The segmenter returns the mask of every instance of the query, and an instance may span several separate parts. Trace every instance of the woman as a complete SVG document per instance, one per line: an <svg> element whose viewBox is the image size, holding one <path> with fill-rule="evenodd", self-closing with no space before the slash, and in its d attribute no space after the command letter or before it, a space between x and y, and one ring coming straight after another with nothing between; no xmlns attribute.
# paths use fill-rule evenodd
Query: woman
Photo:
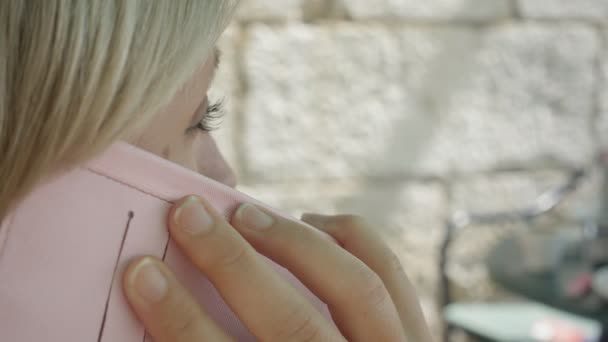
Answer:
<svg viewBox="0 0 608 342"><path fill-rule="evenodd" d="M0 219L38 184L65 168L72 167L91 159L117 140L124 140L233 187L235 180L209 133L219 108L206 97L220 56L213 46L229 21L237 0L3 0L0 5L0 153L3 157L0 167ZM183 251L215 285L225 300L256 337L262 340L397 340L426 341L430 338L413 290L396 258L363 219L350 216L329 217L308 214L303 220L334 236L341 246L331 244L302 228L251 205L242 206L228 223L203 199L188 196L171 210L170 233ZM124 275L124 291L134 311L156 341L222 341L230 339L204 312L161 260L145 256L134 260ZM253 253L255 248L287 267L330 306L335 325L325 319Z"/></svg>

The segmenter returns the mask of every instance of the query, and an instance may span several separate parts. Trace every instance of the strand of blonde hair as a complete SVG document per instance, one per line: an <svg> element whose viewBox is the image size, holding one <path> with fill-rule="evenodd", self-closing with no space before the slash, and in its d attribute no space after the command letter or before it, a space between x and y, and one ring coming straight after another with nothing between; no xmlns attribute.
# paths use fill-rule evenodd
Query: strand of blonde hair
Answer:
<svg viewBox="0 0 608 342"><path fill-rule="evenodd" d="M217 39L227 24L238 0L2 0L0 4L0 172L0 219L35 186L60 170L73 167L94 156L119 139L126 139L140 131L172 98L210 54Z"/></svg>

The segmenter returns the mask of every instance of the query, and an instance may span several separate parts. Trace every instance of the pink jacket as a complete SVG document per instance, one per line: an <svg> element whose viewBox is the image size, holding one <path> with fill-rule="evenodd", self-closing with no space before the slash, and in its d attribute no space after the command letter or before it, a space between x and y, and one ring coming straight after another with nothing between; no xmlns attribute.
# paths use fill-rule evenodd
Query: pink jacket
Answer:
<svg viewBox="0 0 608 342"><path fill-rule="evenodd" d="M0 341L14 342L47 341L52 342L79 341L137 342L148 339L142 326L132 314L124 297L121 286L123 268L134 256L155 255L163 259L176 273L179 279L194 293L205 310L229 333L240 341L251 341L255 339L224 302L211 283L186 260L169 238L166 225L167 213L172 202L188 194L198 194L211 201L215 207L229 217L240 203L245 201L256 202L243 194L149 153L121 142L108 150L104 155L82 167L71 171L38 188L0 224ZM329 319L328 308L288 271L267 259L273 267L305 296Z"/></svg>

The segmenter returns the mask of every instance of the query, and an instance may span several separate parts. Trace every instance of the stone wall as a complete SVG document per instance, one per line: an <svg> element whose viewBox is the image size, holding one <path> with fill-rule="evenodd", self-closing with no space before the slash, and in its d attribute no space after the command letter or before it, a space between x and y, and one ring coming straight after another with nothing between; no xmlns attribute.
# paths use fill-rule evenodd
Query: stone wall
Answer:
<svg viewBox="0 0 608 342"><path fill-rule="evenodd" d="M416 284L431 320L435 322L436 264L443 223L453 211L463 209L502 209L526 203L543 191L563 181L571 168L588 165L601 144L608 142L608 105L606 31L603 22L608 16L608 0L243 0L235 21L222 40L223 62L213 93L227 96L229 114L217 139L239 174L242 190L295 214L307 211L359 213L373 220L402 260ZM493 295L480 260L504 227L474 227L462 233L454 249L451 276L466 298L483 298ZM559 222L574 222L594 211L600 177L595 176L554 215Z"/></svg>

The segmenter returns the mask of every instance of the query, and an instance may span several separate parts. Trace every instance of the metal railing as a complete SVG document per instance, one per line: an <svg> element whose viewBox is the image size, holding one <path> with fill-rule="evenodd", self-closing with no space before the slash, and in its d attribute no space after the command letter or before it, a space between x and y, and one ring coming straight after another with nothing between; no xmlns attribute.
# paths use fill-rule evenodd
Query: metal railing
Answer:
<svg viewBox="0 0 608 342"><path fill-rule="evenodd" d="M598 164L602 166L606 177L608 161L608 153L603 153L589 169L577 169L572 171L565 183L547 191L539 196L527 206L508 211L484 212L472 212L463 211L457 212L446 222L444 237L440 246L439 271L441 309L452 303L452 295L450 291L450 284L447 272L450 248L459 231L469 226L482 225L494 225L502 223L521 222L532 222L537 218L553 211L566 197L577 189L583 180L587 178L592 169ZM608 214L608 182L604 180L602 213ZM597 226L608 227L608 216L601 216L599 222L605 224ZM451 329L447 325L444 334L444 341L447 341Z"/></svg>

